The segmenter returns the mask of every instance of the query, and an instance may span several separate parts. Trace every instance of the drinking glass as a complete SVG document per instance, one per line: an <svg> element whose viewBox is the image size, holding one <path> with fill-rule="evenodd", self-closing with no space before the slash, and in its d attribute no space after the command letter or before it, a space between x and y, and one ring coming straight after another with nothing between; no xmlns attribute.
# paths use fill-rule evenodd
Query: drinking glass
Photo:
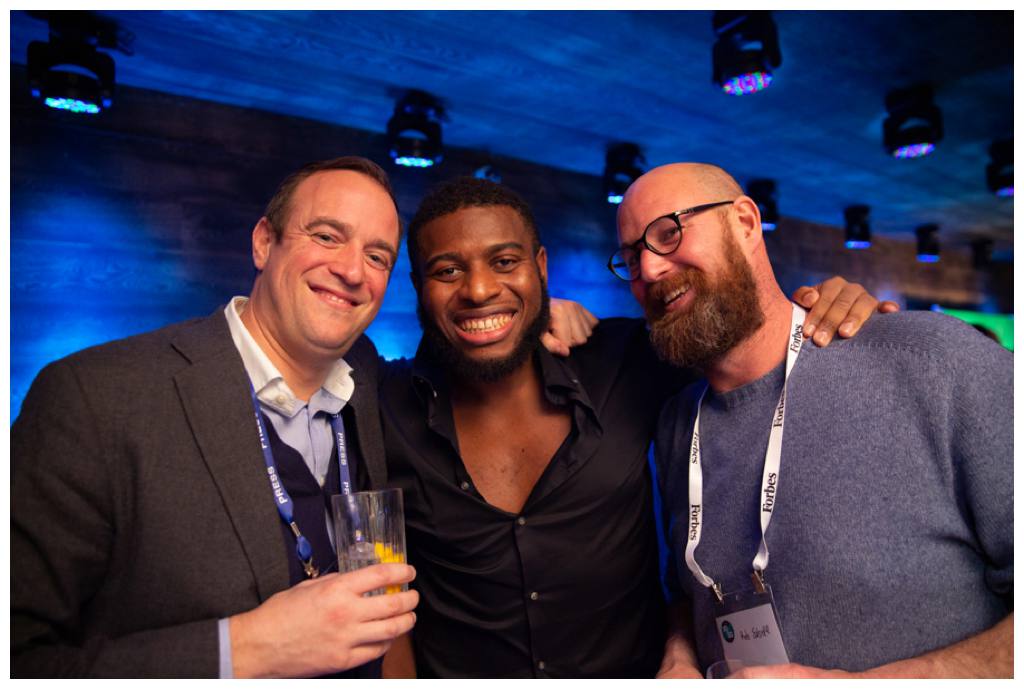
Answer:
<svg viewBox="0 0 1024 689"><path fill-rule="evenodd" d="M332 497L333 518L336 550L338 555L339 572L344 573L379 563L406 563L406 548L402 494L401 489L384 489L336 495ZM408 590L407 583L371 591L369 596Z"/></svg>

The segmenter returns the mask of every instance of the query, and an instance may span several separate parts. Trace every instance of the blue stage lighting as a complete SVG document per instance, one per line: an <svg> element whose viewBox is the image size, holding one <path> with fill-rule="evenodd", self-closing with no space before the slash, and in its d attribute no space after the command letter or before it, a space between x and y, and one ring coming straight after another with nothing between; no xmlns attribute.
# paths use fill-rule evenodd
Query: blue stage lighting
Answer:
<svg viewBox="0 0 1024 689"><path fill-rule="evenodd" d="M770 232L776 230L779 217L777 199L776 185L773 179L754 179L747 184L747 193L757 205L760 213L762 230Z"/></svg>
<svg viewBox="0 0 1024 689"><path fill-rule="evenodd" d="M134 35L119 29L115 23L86 11L29 11L30 16L49 22L49 42L33 41L27 47L27 66L29 86L32 97L39 99L48 107L75 113L97 114L112 105L115 77L115 65L112 57L96 48L115 49L130 55Z"/></svg>
<svg viewBox="0 0 1024 689"><path fill-rule="evenodd" d="M925 263L934 263L939 261L940 247L939 242L936 236L939 228L937 224L928 224L917 227L915 231L917 238L917 261Z"/></svg>
<svg viewBox="0 0 1024 689"><path fill-rule="evenodd" d="M435 163L434 159L408 156L401 156L394 159L397 165L408 167L417 167L424 168L433 166Z"/></svg>
<svg viewBox="0 0 1024 689"><path fill-rule="evenodd" d="M845 246L849 249L868 249L871 245L871 232L868 220L870 209L868 205L855 205L844 208L846 239Z"/></svg>
<svg viewBox="0 0 1024 689"><path fill-rule="evenodd" d="M744 95L758 92L770 86L772 82L772 74L763 72L754 72L741 75L728 79L722 86L722 90L729 95Z"/></svg>
<svg viewBox="0 0 1024 689"><path fill-rule="evenodd" d="M483 179L491 181L497 184L502 183L502 177L498 168L490 164L486 164L475 170L473 176L478 179Z"/></svg>
<svg viewBox="0 0 1024 689"><path fill-rule="evenodd" d="M900 159L920 158L931 154L935 149L935 144L943 138L943 123L940 109L934 104L932 88L926 84L920 84L909 88L892 91L886 95L885 102L886 109L889 114L883 123L883 142L886 149L894 157Z"/></svg>
<svg viewBox="0 0 1024 689"><path fill-rule="evenodd" d="M717 38L712 50L713 80L728 95L743 95L759 92L770 86L773 80L772 68L777 68L781 63L777 29L769 11L718 11L713 13L712 26Z"/></svg>
<svg viewBox="0 0 1024 689"><path fill-rule="evenodd" d="M44 104L54 109L65 110L76 113L98 114L101 110L99 106L94 103L85 102L80 100L69 98L56 98L48 97L44 99Z"/></svg>
<svg viewBox="0 0 1024 689"><path fill-rule="evenodd" d="M413 90L406 93L396 104L393 115L387 123L387 134L389 142L389 153L397 165L408 167L425 168L440 163L443 157L442 133L440 121L443 116L443 109L439 101L428 93Z"/></svg>
<svg viewBox="0 0 1024 689"><path fill-rule="evenodd" d="M609 146L606 152L606 164L603 175L603 187L608 204L620 204L628 187L644 172L645 159L638 145L633 143L619 143Z"/></svg>
<svg viewBox="0 0 1024 689"><path fill-rule="evenodd" d="M920 143L899 147L891 154L896 158L902 159L922 157L931 154L935 149L935 145L931 143Z"/></svg>

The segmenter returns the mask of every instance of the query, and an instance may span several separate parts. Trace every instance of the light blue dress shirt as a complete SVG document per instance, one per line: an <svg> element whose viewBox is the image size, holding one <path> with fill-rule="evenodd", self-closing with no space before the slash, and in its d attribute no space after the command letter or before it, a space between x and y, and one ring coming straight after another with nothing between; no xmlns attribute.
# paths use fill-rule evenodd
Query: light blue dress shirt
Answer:
<svg viewBox="0 0 1024 689"><path fill-rule="evenodd" d="M282 441L300 453L314 478L323 486L332 454L334 440L329 420L331 415L339 413L351 398L354 388L350 365L343 359L338 359L329 371L321 388L314 393L308 402L298 399L279 372L249 332L239 316L249 301L246 297L237 296L233 298L224 311L234 344L240 355L263 411ZM228 618L219 620L220 678L233 678ZM332 530L328 524L327 534L333 538Z"/></svg>

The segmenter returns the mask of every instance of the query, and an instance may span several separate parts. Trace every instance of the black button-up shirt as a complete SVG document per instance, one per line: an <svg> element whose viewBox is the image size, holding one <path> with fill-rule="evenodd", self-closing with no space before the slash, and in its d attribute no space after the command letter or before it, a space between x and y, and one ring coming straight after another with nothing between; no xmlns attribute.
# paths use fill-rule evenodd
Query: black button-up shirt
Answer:
<svg viewBox="0 0 1024 689"><path fill-rule="evenodd" d="M601 677L654 676L662 657L665 631L664 603L658 575L657 546L647 453L662 402L686 382L681 373L655 360L641 321L608 318L599 325L590 341L564 360L542 351L536 354L547 399L571 411L572 429L533 488L520 513L513 514L489 505L476 490L461 458L445 376L422 356L390 364L381 390L390 484L403 488L410 562L417 568L416 588L422 593L414 633L418 674L422 677ZM530 430L509 419L508 434L530 434Z"/></svg>

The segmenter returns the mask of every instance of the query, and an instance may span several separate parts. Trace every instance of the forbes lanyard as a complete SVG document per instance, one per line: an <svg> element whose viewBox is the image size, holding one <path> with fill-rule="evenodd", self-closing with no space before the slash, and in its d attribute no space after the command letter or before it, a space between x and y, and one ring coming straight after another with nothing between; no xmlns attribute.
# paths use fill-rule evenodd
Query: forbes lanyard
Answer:
<svg viewBox="0 0 1024 689"><path fill-rule="evenodd" d="M760 516L761 537L760 546L752 564L753 570L752 579L756 590L761 594L765 590L763 574L768 565L769 555L765 537L774 509L779 483L779 473L786 406L786 384L799 355L803 340L803 322L807 312L794 303L783 388L774 412L762 478ZM688 541L685 552L686 564L695 578L704 586L710 588L720 603L724 600L721 585L707 576L696 561L695 551L700 542L703 518L702 499L702 474L699 426L701 405L708 389L706 385L698 403L689 456L689 492Z"/></svg>
<svg viewBox="0 0 1024 689"><path fill-rule="evenodd" d="M277 509L282 520L292 531L296 539L296 552L307 577L316 578L320 572L313 564L313 549L307 538L302 534L294 519L293 503L278 474L263 420L261 408L254 388L250 380L250 391L262 450ZM332 414L330 421L338 452L340 486L342 494L350 496L352 492L351 479L347 456L343 423L340 414Z"/></svg>

